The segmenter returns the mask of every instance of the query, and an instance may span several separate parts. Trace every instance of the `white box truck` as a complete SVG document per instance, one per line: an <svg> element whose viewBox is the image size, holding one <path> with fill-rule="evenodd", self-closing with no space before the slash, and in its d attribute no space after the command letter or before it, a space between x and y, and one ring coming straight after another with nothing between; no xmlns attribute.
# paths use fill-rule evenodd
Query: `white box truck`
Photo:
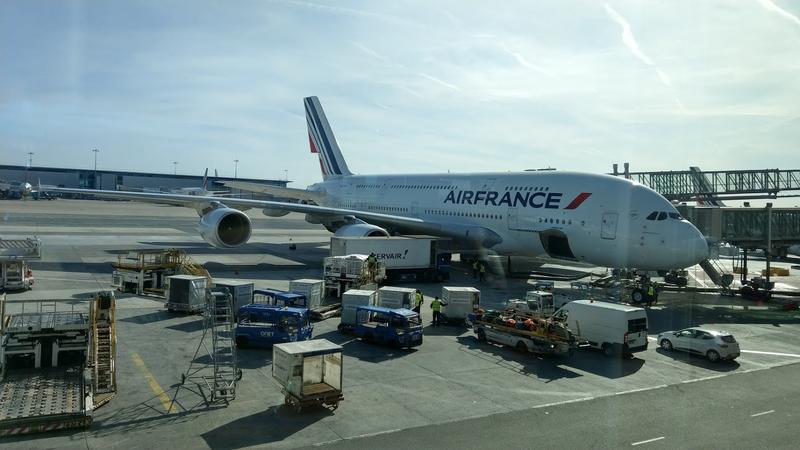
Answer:
<svg viewBox="0 0 800 450"><path fill-rule="evenodd" d="M333 236L330 243L331 256L341 256L355 254L361 254L368 255L375 252L377 261L384 264L386 268L386 276L389 281L441 281L449 279L450 265L450 254L439 250L441 238L423 236L419 237L339 237Z"/></svg>
<svg viewBox="0 0 800 450"><path fill-rule="evenodd" d="M377 302L378 306L394 309L404 308L411 309L414 307L416 290L412 288L408 288L388 286L384 286L379 289Z"/></svg>
<svg viewBox="0 0 800 450"><path fill-rule="evenodd" d="M441 314L444 321L449 324L464 324L467 316L480 304L480 291L472 287L454 287L446 286L442 288L441 300L445 304L442 309Z"/></svg>
<svg viewBox="0 0 800 450"><path fill-rule="evenodd" d="M356 308L359 306L375 306L377 294L376 291L352 289L345 292L342 296L342 301L341 322L339 326L339 330L346 331L352 329L356 322Z"/></svg>
<svg viewBox="0 0 800 450"><path fill-rule="evenodd" d="M555 313L553 317L557 320L565 322L568 328L582 339L588 340L590 346L602 350L608 356L620 355L628 356L633 353L646 350L648 346L647 332L648 326L646 311L642 308L627 305L588 300L577 300L566 304Z"/></svg>

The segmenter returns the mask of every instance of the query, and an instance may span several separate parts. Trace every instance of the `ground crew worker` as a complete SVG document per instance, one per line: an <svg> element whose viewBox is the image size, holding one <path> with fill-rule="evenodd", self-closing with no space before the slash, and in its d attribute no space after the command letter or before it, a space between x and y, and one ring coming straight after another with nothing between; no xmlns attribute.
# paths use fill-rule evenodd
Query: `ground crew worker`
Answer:
<svg viewBox="0 0 800 450"><path fill-rule="evenodd" d="M415 295L415 305L412 309L415 313L421 314L421 305L422 305L424 301L424 297L420 290L418 289L417 288Z"/></svg>
<svg viewBox="0 0 800 450"><path fill-rule="evenodd" d="M480 274L479 281L481 282L485 281L486 266L484 262L480 262L479 269L479 276Z"/></svg>
<svg viewBox="0 0 800 450"><path fill-rule="evenodd" d="M433 311L433 323L432 321L434 327L438 327L440 322L440 317L442 305L447 305L438 298L440 297L435 297L430 306Z"/></svg>
<svg viewBox="0 0 800 450"><path fill-rule="evenodd" d="M479 266L479 262L476 258L476 260L474 260L472 264L473 278L476 279L478 278Z"/></svg>
<svg viewBox="0 0 800 450"><path fill-rule="evenodd" d="M655 299L655 291L654 284L650 283L647 289L647 306L650 307L654 301Z"/></svg>
<svg viewBox="0 0 800 450"><path fill-rule="evenodd" d="M374 281L377 263L377 259L375 254L373 251L367 258L366 263L367 261L367 265L370 275L370 281Z"/></svg>

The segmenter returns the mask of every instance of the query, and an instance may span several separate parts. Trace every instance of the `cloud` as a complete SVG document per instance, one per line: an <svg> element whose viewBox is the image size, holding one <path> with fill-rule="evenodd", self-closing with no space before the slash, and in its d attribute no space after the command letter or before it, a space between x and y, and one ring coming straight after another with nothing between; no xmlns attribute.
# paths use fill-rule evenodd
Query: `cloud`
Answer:
<svg viewBox="0 0 800 450"><path fill-rule="evenodd" d="M800 18L781 8L774 3L770 0L758 0L758 2L762 7L768 11L775 13L787 19L792 22L796 25L800 26Z"/></svg>

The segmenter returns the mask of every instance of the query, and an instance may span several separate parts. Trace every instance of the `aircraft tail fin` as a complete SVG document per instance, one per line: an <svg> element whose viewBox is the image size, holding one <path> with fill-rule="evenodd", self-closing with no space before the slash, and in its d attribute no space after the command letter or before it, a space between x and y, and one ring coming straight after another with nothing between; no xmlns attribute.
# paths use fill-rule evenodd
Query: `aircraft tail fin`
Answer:
<svg viewBox="0 0 800 450"><path fill-rule="evenodd" d="M208 176L208 168L206 168L204 174L202 181L202 189L205 191L207 191Z"/></svg>
<svg viewBox="0 0 800 450"><path fill-rule="evenodd" d="M321 171L324 179L337 176L348 176L352 174L349 170L327 119L318 98L315 96L304 98L304 103L309 137L309 141L311 152L317 154L319 158Z"/></svg>

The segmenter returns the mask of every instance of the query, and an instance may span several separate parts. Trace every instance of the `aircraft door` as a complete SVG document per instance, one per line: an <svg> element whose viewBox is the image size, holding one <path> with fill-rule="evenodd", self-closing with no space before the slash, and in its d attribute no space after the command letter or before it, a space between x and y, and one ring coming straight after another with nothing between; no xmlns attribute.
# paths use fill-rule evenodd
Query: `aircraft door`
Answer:
<svg viewBox="0 0 800 450"><path fill-rule="evenodd" d="M607 212L602 215L601 236L602 239L608 239L612 240L616 238L617 227L618 219L618 213L614 212Z"/></svg>
<svg viewBox="0 0 800 450"><path fill-rule="evenodd" d="M508 229L513 230L518 228L518 215L517 208L513 207L509 207L508 210L508 214L507 218L508 222Z"/></svg>

